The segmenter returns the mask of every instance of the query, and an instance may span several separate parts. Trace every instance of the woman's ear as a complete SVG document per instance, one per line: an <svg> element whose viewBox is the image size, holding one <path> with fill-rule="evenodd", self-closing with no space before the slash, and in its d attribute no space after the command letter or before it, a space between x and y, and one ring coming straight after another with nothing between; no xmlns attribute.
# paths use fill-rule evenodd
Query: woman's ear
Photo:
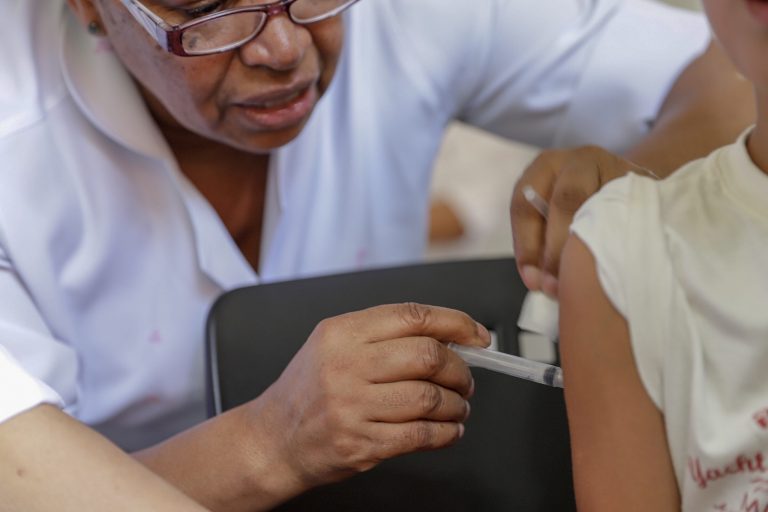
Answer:
<svg viewBox="0 0 768 512"><path fill-rule="evenodd" d="M95 5L93 0L67 0L68 5L72 11L77 17L83 25L93 32L95 27L96 30L103 30L103 26L99 12Z"/></svg>

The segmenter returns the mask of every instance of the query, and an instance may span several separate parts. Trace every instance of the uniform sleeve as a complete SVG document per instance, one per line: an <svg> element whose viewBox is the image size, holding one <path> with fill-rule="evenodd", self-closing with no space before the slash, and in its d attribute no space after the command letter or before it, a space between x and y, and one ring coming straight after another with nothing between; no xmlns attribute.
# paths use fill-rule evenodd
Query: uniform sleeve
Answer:
<svg viewBox="0 0 768 512"><path fill-rule="evenodd" d="M13 265L0 244L0 420L4 419L43 402L55 404L73 413L77 402L77 385L78 361L75 351L69 346L57 340L50 331L15 271Z"/></svg>
<svg viewBox="0 0 768 512"><path fill-rule="evenodd" d="M58 394L45 384L29 375L5 349L0 346L0 423L36 406L45 403L53 404L60 407L64 407Z"/></svg>
<svg viewBox="0 0 768 512"><path fill-rule="evenodd" d="M484 0L494 12L483 31L472 37L478 42L476 54L455 79L472 85L461 89L459 117L468 122L507 137L543 147L556 147L597 144L616 152L625 151L649 129L674 81L688 64L704 51L710 39L709 29L702 14L669 7L650 0L563 0L543 2L539 0Z"/></svg>
<svg viewBox="0 0 768 512"><path fill-rule="evenodd" d="M64 409L65 404L60 394L53 389L41 378L34 376L53 378L59 386L74 390L74 374L70 371L55 370L62 365L71 368L75 360L69 350L53 341L35 309L16 276L11 263L0 245L0 423L43 403L53 404ZM55 347L53 351L46 350L46 344ZM22 364L22 360L26 361L26 367Z"/></svg>
<svg viewBox="0 0 768 512"><path fill-rule="evenodd" d="M0 229L0 421L40 403L52 403L72 411L77 403L78 359L73 349L57 339L48 326L15 267L12 253ZM64 92L57 65L45 60L58 58L58 51L50 46L57 41L55 35L59 29L64 2L60 0L47 0L43 2L24 0L0 0L5 14L0 19L0 44L6 51L0 52L0 140L12 156L25 149L14 145L6 137L39 121L46 108L60 99ZM12 171L13 165L6 157L5 166L0 165L0 175Z"/></svg>

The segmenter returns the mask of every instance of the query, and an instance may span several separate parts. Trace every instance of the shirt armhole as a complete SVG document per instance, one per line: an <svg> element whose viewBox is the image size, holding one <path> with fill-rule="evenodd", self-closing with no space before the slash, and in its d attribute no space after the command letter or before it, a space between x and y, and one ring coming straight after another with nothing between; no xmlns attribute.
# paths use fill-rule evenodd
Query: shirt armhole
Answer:
<svg viewBox="0 0 768 512"><path fill-rule="evenodd" d="M660 342L663 336L661 328L663 321L658 317L659 311L649 294L656 293L649 281L648 268L654 265L647 260L648 233L656 236L654 217L647 212L658 208L653 200L654 195L647 185L655 185L654 181L631 174L608 184L578 211L570 230L586 244L595 259L599 282L610 302L625 319L629 327L630 339L637 369L647 393L657 408L662 409L662 389L663 359L660 352ZM635 210L640 210L642 214L636 215Z"/></svg>
<svg viewBox="0 0 768 512"><path fill-rule="evenodd" d="M625 284L622 280L625 259L624 250L624 228L628 215L626 205L627 185L626 180L620 179L610 183L598 194L592 197L577 213L571 226L571 231L578 236L589 249L595 260L598 279L605 294L615 309L626 319L627 313Z"/></svg>

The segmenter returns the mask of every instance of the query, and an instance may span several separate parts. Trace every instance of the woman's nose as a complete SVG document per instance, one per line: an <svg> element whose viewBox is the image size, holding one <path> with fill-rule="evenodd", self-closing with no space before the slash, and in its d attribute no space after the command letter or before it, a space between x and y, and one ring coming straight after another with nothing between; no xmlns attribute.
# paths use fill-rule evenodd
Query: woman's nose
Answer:
<svg viewBox="0 0 768 512"><path fill-rule="evenodd" d="M261 33L254 39L243 45L240 49L241 58L246 65L253 66L264 66L279 71L289 70L298 66L302 61L307 51L312 46L312 39L307 29L292 22L287 14L280 14L269 18Z"/></svg>

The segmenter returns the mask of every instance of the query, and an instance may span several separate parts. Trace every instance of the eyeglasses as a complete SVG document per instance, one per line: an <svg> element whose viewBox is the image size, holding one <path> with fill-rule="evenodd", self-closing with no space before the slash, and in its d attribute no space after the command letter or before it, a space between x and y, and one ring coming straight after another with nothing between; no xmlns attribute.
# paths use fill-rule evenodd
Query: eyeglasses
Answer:
<svg viewBox="0 0 768 512"><path fill-rule="evenodd" d="M238 48L258 36L266 25L270 17L286 13L294 23L304 25L326 20L339 14L359 0L279 0L274 2L224 10L205 15L177 24L172 24L163 19L137 0L121 0L125 7L163 49L178 56L199 56L225 52ZM214 2L213 6L220 6L224 1Z"/></svg>

